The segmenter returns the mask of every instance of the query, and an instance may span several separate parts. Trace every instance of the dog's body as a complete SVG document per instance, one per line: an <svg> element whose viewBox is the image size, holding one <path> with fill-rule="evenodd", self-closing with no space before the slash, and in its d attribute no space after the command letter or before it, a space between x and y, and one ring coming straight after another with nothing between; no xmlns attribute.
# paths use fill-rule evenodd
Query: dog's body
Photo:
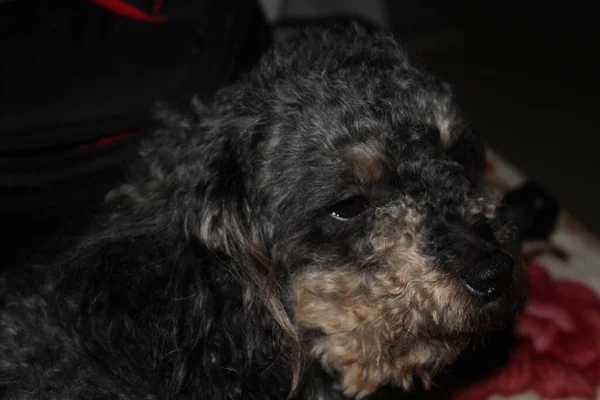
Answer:
<svg viewBox="0 0 600 400"><path fill-rule="evenodd" d="M328 399L366 396L385 384L410 388L414 376L427 384L437 369L453 360L470 340L513 320L524 288L523 269L508 253L517 251L493 204L485 198L482 187L483 147L462 121L447 87L409 64L402 49L386 34L370 34L356 26L309 31L266 55L253 72L234 85L219 92L213 104L198 110L195 118L169 114L163 116L164 125L141 150L142 160L129 182L106 197L112 205L108 216L53 266L34 265L0 281L0 392L6 399L155 398L242 399Z"/></svg>

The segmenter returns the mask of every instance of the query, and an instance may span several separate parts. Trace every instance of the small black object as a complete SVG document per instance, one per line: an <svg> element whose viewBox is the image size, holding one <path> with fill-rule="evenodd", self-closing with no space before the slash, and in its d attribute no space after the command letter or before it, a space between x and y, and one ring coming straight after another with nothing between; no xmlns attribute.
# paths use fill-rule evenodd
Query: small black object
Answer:
<svg viewBox="0 0 600 400"><path fill-rule="evenodd" d="M526 182L513 190L506 193L504 197L503 202L506 208L506 217L517 225L523 240L542 240L546 239L551 235L555 228L560 211L560 207L556 199L538 184L531 182Z"/></svg>
<svg viewBox="0 0 600 400"><path fill-rule="evenodd" d="M0 47L3 51L0 67L0 216L7 238L0 247L0 271L7 265L14 265L15 252L27 253L68 222L86 218L89 210L101 206L105 194L123 180L129 164L136 158L139 141L152 127L152 109L155 101L160 100L187 112L193 94L205 101L210 100L218 88L228 83L255 62L270 44L270 31L257 2L200 0L165 2L150 0L126 0L119 2L121 8L160 20L148 21L116 12L114 7L102 6L111 2L78 2L58 0L49 3L30 0L0 1Z"/></svg>

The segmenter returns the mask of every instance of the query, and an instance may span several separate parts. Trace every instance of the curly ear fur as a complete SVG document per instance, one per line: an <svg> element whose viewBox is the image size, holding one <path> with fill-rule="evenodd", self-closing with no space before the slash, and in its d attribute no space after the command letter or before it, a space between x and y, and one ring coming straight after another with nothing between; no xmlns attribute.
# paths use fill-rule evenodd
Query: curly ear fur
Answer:
<svg viewBox="0 0 600 400"><path fill-rule="evenodd" d="M206 170L215 178L197 186L196 191L202 194L204 202L201 212L197 218L191 217L186 221L186 232L203 244L216 253L224 252L227 256L232 258L240 268L240 279L244 281L249 280L254 287L255 293L285 336L289 345L294 365L291 388L291 395L297 388L301 372L301 355L298 336L280 299L285 295L285 289L277 287L275 277L277 273L275 266L264 254L267 241L268 217L259 213L249 197L245 185L252 181L247 174L249 167L238 164L240 159L248 159L248 155L240 158L240 153L245 150L238 147L235 138L242 133L249 134L248 131L254 129L258 125L250 121L238 121L232 115L229 126L224 129L231 129L230 134L225 134L226 139L220 143L222 151L208 152L219 157L207 161ZM261 220L260 227L257 221Z"/></svg>
<svg viewBox="0 0 600 400"><path fill-rule="evenodd" d="M210 115L203 115L201 125L181 116L166 121L167 129L158 131L152 141L143 147L141 160L130 182L111 192L106 198L117 209L91 236L83 241L57 268L62 272L56 284L69 295L63 302L70 305L78 326L83 326L86 346L100 350L110 348L102 362L115 368L120 376L133 376L132 365L151 365L159 377L146 377L149 383L160 379L169 383L168 393L184 393L187 386L208 388L204 398L225 399L230 393L253 393L252 386L261 384L261 371L277 371L271 390L280 398L297 387L300 375L300 351L297 335L280 300L283 290L275 285L274 267L263 254L264 233L257 226L258 217L264 227L266 217L257 215L243 183L248 182L246 166L241 165L236 137L253 125L233 118L227 123L211 123ZM227 366L247 365L245 370L227 370ZM293 371L292 376L285 377L281 370ZM198 379L205 379L211 385L203 385Z"/></svg>

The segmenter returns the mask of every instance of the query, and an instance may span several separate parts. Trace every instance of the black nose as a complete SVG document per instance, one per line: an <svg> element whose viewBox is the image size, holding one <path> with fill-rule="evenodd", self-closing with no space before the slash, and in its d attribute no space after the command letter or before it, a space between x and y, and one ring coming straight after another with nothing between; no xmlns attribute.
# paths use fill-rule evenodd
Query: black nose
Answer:
<svg viewBox="0 0 600 400"><path fill-rule="evenodd" d="M510 284L513 268L514 259L504 252L497 252L485 258L473 268L466 273L463 279L463 283L469 292L478 297L486 301L492 301L499 297L507 288Z"/></svg>

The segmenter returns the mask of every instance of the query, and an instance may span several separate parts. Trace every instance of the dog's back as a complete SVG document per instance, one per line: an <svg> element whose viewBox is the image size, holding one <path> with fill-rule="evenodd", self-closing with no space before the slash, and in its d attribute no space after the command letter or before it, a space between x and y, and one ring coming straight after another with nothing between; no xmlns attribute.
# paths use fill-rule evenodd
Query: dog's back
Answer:
<svg viewBox="0 0 600 400"><path fill-rule="evenodd" d="M84 322L81 316L81 306L76 303L77 297L58 291L56 286L68 283L57 271L60 265L44 264L28 264L5 272L0 278L0 399L101 399L116 394L129 398L139 398L142 393L158 393L155 380L145 374L141 364L134 368L130 360L117 353L111 354L111 348L102 348L109 343L92 340L100 332L112 329L99 318L95 327L93 321Z"/></svg>
<svg viewBox="0 0 600 400"><path fill-rule="evenodd" d="M172 221L163 201L170 196L170 190L164 188L165 198L146 199L140 204L132 204L125 200L114 200L110 213L99 216L87 235L83 236L52 261L28 264L6 272L0 278L0 399L102 399L111 398L134 399L282 399L288 396L291 379L283 336L275 331L264 307L248 291L248 284L240 279L228 256L210 251L200 243L190 246L180 226ZM190 137L177 135L179 128L166 121L168 146L159 139L148 144L146 151L154 146L169 154L177 146L186 145ZM148 182L147 170L135 179L141 186ZM155 153L145 159L156 161ZM126 185L119 190L126 191L132 188ZM56 256L57 248L49 251ZM179 117L170 116L180 123Z"/></svg>

